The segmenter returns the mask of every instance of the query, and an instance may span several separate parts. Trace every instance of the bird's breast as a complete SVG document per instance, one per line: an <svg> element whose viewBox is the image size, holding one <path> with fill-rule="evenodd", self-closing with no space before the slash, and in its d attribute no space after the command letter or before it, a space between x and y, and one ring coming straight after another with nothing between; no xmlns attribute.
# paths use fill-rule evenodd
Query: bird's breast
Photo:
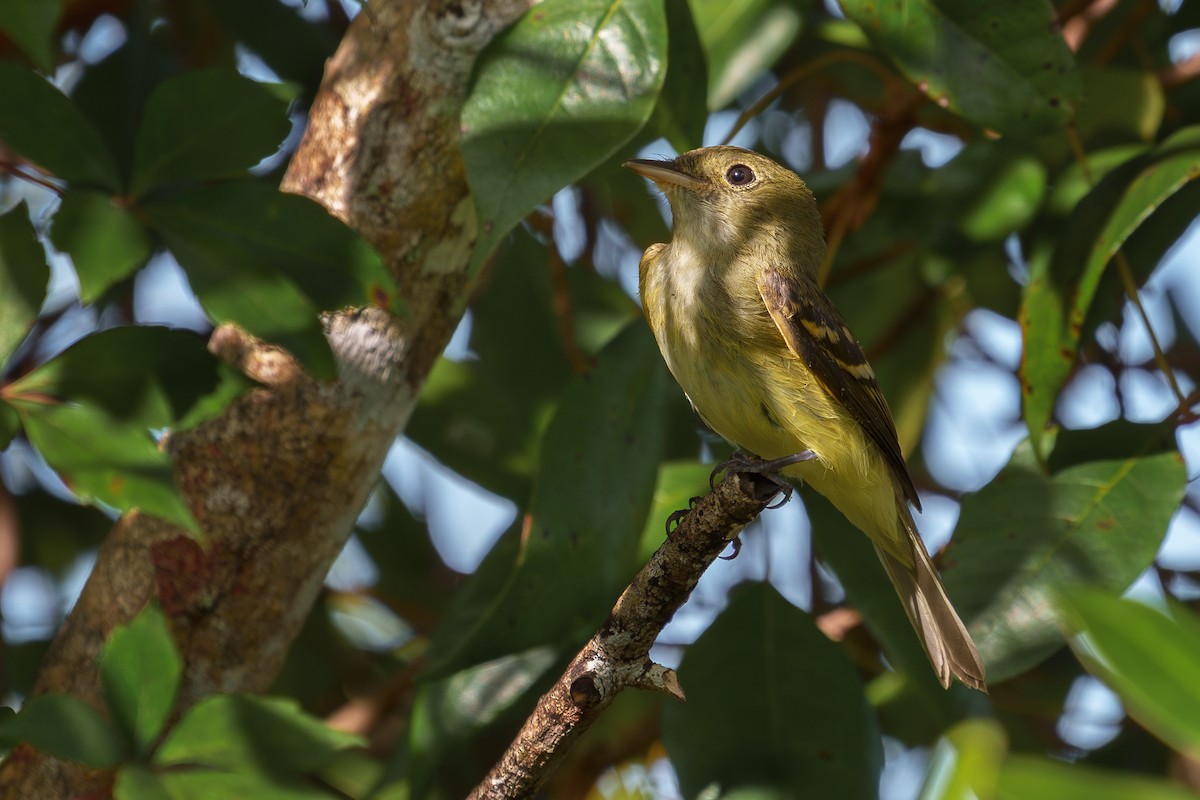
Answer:
<svg viewBox="0 0 1200 800"><path fill-rule="evenodd" d="M803 428L795 417L820 410L824 398L807 396L816 390L772 323L750 274L739 282L737 273L724 265L705 264L696 255L675 243L643 261L642 288L644 310L669 369L707 425L724 438L750 452L771 459L803 448L794 433Z"/></svg>

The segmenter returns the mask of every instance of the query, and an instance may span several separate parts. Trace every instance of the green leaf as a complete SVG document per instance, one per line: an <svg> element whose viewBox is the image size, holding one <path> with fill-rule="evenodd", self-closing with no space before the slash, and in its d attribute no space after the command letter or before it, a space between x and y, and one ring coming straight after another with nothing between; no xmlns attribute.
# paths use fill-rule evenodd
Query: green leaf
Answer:
<svg viewBox="0 0 1200 800"><path fill-rule="evenodd" d="M327 766L341 749L364 745L362 737L334 730L302 711L293 699L244 695L211 695L193 706L172 730L152 759L156 766L193 765L235 772L266 770L276 773L312 773Z"/></svg>
<svg viewBox="0 0 1200 800"><path fill-rule="evenodd" d="M666 19L661 0L547 0L531 9L486 49L477 66L477 78L462 111L462 150L481 232L471 262L478 269L500 240L524 217L557 190L574 182L611 157L642 128L653 110L665 76L667 44Z"/></svg>
<svg viewBox="0 0 1200 800"><path fill-rule="evenodd" d="M898 4L877 3L872 0L841 0L840 5L848 17L858 23L871 41L893 59L906 76L932 100L979 125L1012 136L1027 136L1063 130L1081 101L1082 85L1071 53L1057 28L1054 8L1044 0L1012 0L1008 2L980 4L969 0L915 0Z"/></svg>
<svg viewBox="0 0 1200 800"><path fill-rule="evenodd" d="M276 188L254 181L237 181L192 189L148 202L143 208L151 227L161 235L185 271L204 308L219 322L234 321L254 334L286 346L316 374L332 378L333 364L319 319L319 311L347 306L378 305L400 312L402 308L392 282L377 253L360 236L308 198L279 192Z"/></svg>
<svg viewBox="0 0 1200 800"><path fill-rule="evenodd" d="M1159 429L1143 425L1142 454L1076 463L1048 476L1037 463L1028 442L1020 445L1007 467L982 491L964 499L956 533L940 559L946 590L979 647L991 683L996 684L1031 667L1062 646L1061 617L1054 598L1061 592L1083 584L1121 592L1151 563L1183 495L1186 476L1179 454L1172 449L1163 452ZM1080 447L1073 436L1064 436L1055 449ZM1089 435L1096 441L1102 441L1107 426Z"/></svg>
<svg viewBox="0 0 1200 800"><path fill-rule="evenodd" d="M976 718L961 722L946 732L944 737L934 748L926 774L927 779L920 795L921 800L994 797L998 778L1007 751L1007 737L1004 727L996 720Z"/></svg>
<svg viewBox="0 0 1200 800"><path fill-rule="evenodd" d="M330 800L330 792L301 778L281 778L268 772L251 770L234 772L202 769L191 769L184 771L153 772L143 767L125 767L118 773L113 792L114 800L228 800L232 798L253 798L257 800Z"/></svg>
<svg viewBox="0 0 1200 800"><path fill-rule="evenodd" d="M11 109L25 109L28 113L9 113L0 115L0 139L10 149L54 175L67 181L104 188L113 191L119 188L120 182L115 161L95 127L65 95L39 75L9 63L0 63L0 107Z"/></svg>
<svg viewBox="0 0 1200 800"><path fill-rule="evenodd" d="M1093 187L1093 183L1101 180L1109 173L1118 167L1146 153L1149 147L1144 144L1125 144L1088 153L1086 161L1087 168L1086 172L1081 162L1073 161L1067 165L1054 177L1046 208L1052 214L1066 216L1072 213L1080 201L1089 194Z"/></svg>
<svg viewBox="0 0 1200 800"><path fill-rule="evenodd" d="M127 40L104 60L85 69L72 93L72 99L94 124L116 160L123 187L127 184L132 168L136 135L149 97L160 83L184 70L178 53L179 40L163 25L150 26L143 16L142 23L125 26Z"/></svg>
<svg viewBox="0 0 1200 800"><path fill-rule="evenodd" d="M548 643L559 645L591 635L636 569L635 559L664 445L663 427L670 380L655 343L644 323L633 323L603 351L595 368L569 385L542 440L537 474L517 567L513 569L511 543L496 548L456 596L435 637L429 668L431 675L444 675L458 668Z"/></svg>
<svg viewBox="0 0 1200 800"><path fill-rule="evenodd" d="M162 777L139 765L129 765L122 768L118 773L114 782L112 795L114 800L173 800L172 796L162 781Z"/></svg>
<svg viewBox="0 0 1200 800"><path fill-rule="evenodd" d="M970 691L956 685L949 693L941 687L895 591L869 539L826 499L807 486L801 490L811 527L813 543L822 560L832 567L846 593L847 602L861 613L865 624L882 646L892 667L903 676L906 689L919 698L918 708L922 718L908 721L929 732L940 732L956 719L956 702L963 700L961 693Z"/></svg>
<svg viewBox="0 0 1200 800"><path fill-rule="evenodd" d="M1061 601L1076 635L1070 641L1081 662L1118 694L1129 713L1150 731L1180 752L1189 756L1200 754L1200 701L1194 688L1200 685L1200 622L1192 612L1174 603L1166 613L1143 604L1094 591L1069 593Z"/></svg>
<svg viewBox="0 0 1200 800"><path fill-rule="evenodd" d="M960 228L967 237L976 241L999 241L1010 234L1023 228L1034 218L1041 206L1046 187L1046 170L1039 161L1029 156L1022 156L1009 161L959 219Z"/></svg>
<svg viewBox="0 0 1200 800"><path fill-rule="evenodd" d="M269 87L245 77L230 69L212 69L187 73L162 82L150 96L136 137L131 191L136 197L165 184L237 177L276 150L289 131L286 100L276 95Z"/></svg>
<svg viewBox="0 0 1200 800"><path fill-rule="evenodd" d="M119 734L94 708L72 696L60 694L47 694L29 698L17 715L0 718L0 742L10 748L23 742L47 754L98 769L112 768L124 758Z"/></svg>
<svg viewBox="0 0 1200 800"><path fill-rule="evenodd" d="M193 420L199 410L208 408L212 399L225 402L248 385L208 351L203 338L190 332L151 326L111 328L86 337L7 387L6 395L36 403L51 401L83 401L97 406L111 417L109 425L145 429L175 426L182 420Z"/></svg>
<svg viewBox="0 0 1200 800"><path fill-rule="evenodd" d="M667 72L653 115L652 126L657 133L667 139L679 153L701 146L708 115L708 72L703 45L688 0L665 0L668 41Z"/></svg>
<svg viewBox="0 0 1200 800"><path fill-rule="evenodd" d="M0 217L0 366L25 338L43 302L49 277L49 270L44 250L31 223L25 203L21 202Z"/></svg>
<svg viewBox="0 0 1200 800"><path fill-rule="evenodd" d="M710 490L709 479L713 465L695 461L664 463L660 465L651 507L647 516L641 539L641 546L637 561L644 564L663 543L667 533L667 520L674 511L689 509L693 498L702 496Z"/></svg>
<svg viewBox="0 0 1200 800"><path fill-rule="evenodd" d="M264 60L275 73L285 80L297 82L303 86L308 97L314 96L321 81L323 68L327 60L334 55L339 39L336 29L326 24L315 24L298 13L305 7L296 8L268 0L211 0L210 4L229 34Z"/></svg>
<svg viewBox="0 0 1200 800"><path fill-rule="evenodd" d="M85 304L93 302L114 283L126 277L145 263L152 251L150 239L146 231L130 211L117 203L117 199L106 193L87 190L75 190L66 193L52 223L50 237L56 248L70 255L79 278L81 299Z"/></svg>
<svg viewBox="0 0 1200 800"><path fill-rule="evenodd" d="M42 72L49 73L54 70L54 33L61 9L61 0L6 0L0 7L0 31L19 46Z"/></svg>
<svg viewBox="0 0 1200 800"><path fill-rule="evenodd" d="M1085 142L1102 134L1119 141L1127 141L1131 138L1151 143L1160 130L1165 108L1164 86L1153 71L1088 65L1081 69L1085 99L1079 108L1076 123L1080 138Z"/></svg>
<svg viewBox="0 0 1200 800"><path fill-rule="evenodd" d="M793 42L801 29L801 17L793 3L778 3L771 0L688 0L705 51L708 68L708 108L722 109L774 64Z"/></svg>
<svg viewBox="0 0 1200 800"><path fill-rule="evenodd" d="M431 789L438 767L448 764L461 765L461 751L473 738L523 701L533 703L530 691L558 660L556 648L545 646L506 656L466 669L442 680L424 683L417 692L409 722L407 749L401 748L405 770L414 796L422 796Z"/></svg>
<svg viewBox="0 0 1200 800"><path fill-rule="evenodd" d="M735 593L728 608L686 652L678 673L688 702L664 707L663 741L679 776L684 797L696 797L706 785L717 783L724 792L741 787L771 787L786 796L857 798L876 798L883 758L880 733L852 663L842 649L827 639L804 612L791 605L766 584L754 584Z"/></svg>
<svg viewBox="0 0 1200 800"><path fill-rule="evenodd" d="M135 424L119 425L101 408L92 404L62 403L50 405L23 400L10 401L20 414L25 431L32 443L73 492L84 502L100 502L124 512L137 508L173 523L193 533L199 533L198 525L180 497L174 482L174 469L170 458L159 449L143 426Z"/></svg>
<svg viewBox="0 0 1200 800"><path fill-rule="evenodd" d="M182 662L175 646L166 617L157 606L147 606L134 620L113 630L102 652L99 665L100 677L109 710L137 754L145 755L166 723L178 690L182 674Z"/></svg>
<svg viewBox="0 0 1200 800"><path fill-rule="evenodd" d="M5 450L20 429L20 420L16 411L10 406L0 402L0 450Z"/></svg>
<svg viewBox="0 0 1200 800"><path fill-rule="evenodd" d="M554 310L554 289L548 265L548 249L525 232L518 232L497 257L484 290L472 304L470 347L478 357L458 362L438 361L423 387L420 400L404 433L450 468L503 497L528 498L537 455L538 442L560 393L573 376L560 321Z"/></svg>
<svg viewBox="0 0 1200 800"><path fill-rule="evenodd" d="M1193 792L1162 780L1132 775L1127 772L1095 768L1080 764L1068 763L1030 755L1011 755L1000 773L997 800L1132 800L1196 800Z"/></svg>
<svg viewBox="0 0 1200 800"><path fill-rule="evenodd" d="M1059 393L1075 364L1083 325L1106 266L1129 237L1162 204L1200 174L1200 125L1178 131L1150 154L1113 170L1079 205L1069 221L1052 261L1034 258L1019 315L1025 338L1021 372L1025 419L1039 451Z"/></svg>

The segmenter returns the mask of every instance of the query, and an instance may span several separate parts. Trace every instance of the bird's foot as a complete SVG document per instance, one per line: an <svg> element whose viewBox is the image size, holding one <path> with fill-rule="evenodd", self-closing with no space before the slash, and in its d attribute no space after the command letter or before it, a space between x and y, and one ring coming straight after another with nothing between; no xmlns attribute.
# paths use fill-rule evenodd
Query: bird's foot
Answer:
<svg viewBox="0 0 1200 800"><path fill-rule="evenodd" d="M740 537L735 537L729 542L732 547L732 551L728 556L724 555L718 556L720 559L730 561L734 560L739 554L742 547Z"/></svg>
<svg viewBox="0 0 1200 800"><path fill-rule="evenodd" d="M729 471L747 473L758 475L768 481L776 487L770 494L782 493L782 499L767 508L777 508L789 501L793 490L792 485L778 474L781 470L798 463L816 459L816 454L809 449L800 452L769 460L766 460L737 451L733 453L725 460L717 464L710 475L710 487L712 487L718 474Z"/></svg>
<svg viewBox="0 0 1200 800"><path fill-rule="evenodd" d="M666 533L668 537L672 534L674 530L677 530L683 519L696 505L701 499L698 495L689 499L689 503L687 508L674 511L668 517L666 521Z"/></svg>

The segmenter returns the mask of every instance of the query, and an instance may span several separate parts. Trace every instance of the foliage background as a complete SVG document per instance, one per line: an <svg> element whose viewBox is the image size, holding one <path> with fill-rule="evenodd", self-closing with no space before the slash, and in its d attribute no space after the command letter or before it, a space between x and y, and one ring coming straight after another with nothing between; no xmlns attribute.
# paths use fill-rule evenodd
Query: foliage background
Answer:
<svg viewBox="0 0 1200 800"><path fill-rule="evenodd" d="M663 519L701 490L721 444L702 434L640 320L633 290L640 248L670 235L652 195L619 163L721 141L744 110L752 117L734 138L798 169L818 194L835 256L827 285L876 366L927 509L919 521L990 668L991 695L939 690L867 543L818 498L806 494L747 532L740 557L714 567L654 653L680 669L687 705L626 693L550 786L551 796L818 796L1185 797L1199 788L1200 710L1190 688L1200 684L1195 416L1200 312L1194 222L1200 209L1196 2L871 3L546 0L486 51L462 117L462 151L481 227L468 312L455 340L431 373L406 431L268 700L213 697L167 723L179 669L166 624L153 610L112 638L102 662L106 713L50 695L0 719L0 736L116 772L115 795L131 798L237 791L267 796L460 797L483 774L558 668L596 627L623 586L663 536ZM5 358L0 400L4 504L3 691L17 708L115 513L136 507L194 529L153 435L210 417L249 383L204 350L212 322L231 321L290 350L317 376L333 375L317 312L370 302L405 313L374 253L314 203L275 191L327 59L358 7L330 3L60 3L23 0L0 9L0 164L0 352ZM181 778L178 763L207 765Z"/></svg>

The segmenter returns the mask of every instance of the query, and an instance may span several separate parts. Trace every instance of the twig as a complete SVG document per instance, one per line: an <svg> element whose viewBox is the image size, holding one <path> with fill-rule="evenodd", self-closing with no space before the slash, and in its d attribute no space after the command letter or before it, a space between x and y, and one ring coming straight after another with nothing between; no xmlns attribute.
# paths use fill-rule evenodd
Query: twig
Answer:
<svg viewBox="0 0 1200 800"><path fill-rule="evenodd" d="M870 55L856 50L836 50L821 55L809 62L800 65L782 77L779 81L769 92L740 114L723 143L728 144L749 121L759 114L788 89L829 65L842 62L858 63L877 75L884 83L886 88L899 83L898 79L882 62Z"/></svg>
<svg viewBox="0 0 1200 800"><path fill-rule="evenodd" d="M1185 401L1184 395L1168 362L1153 326L1141 300L1137 286L1127 259L1123 250L1118 250L1114 255L1119 277L1127 297L1137 310L1149 336L1154 352L1155 362L1170 386L1177 401L1181 408ZM1073 125L1067 129L1067 137L1075 158L1079 164L1089 185L1095 186L1096 181L1077 129Z"/></svg>
<svg viewBox="0 0 1200 800"><path fill-rule="evenodd" d="M1160 71L1158 77L1164 89L1169 90L1178 87L1200 75L1200 52L1182 61Z"/></svg>
<svg viewBox="0 0 1200 800"><path fill-rule="evenodd" d="M651 662L648 652L655 639L695 587L701 575L736 535L765 508L779 486L755 474L731 472L692 508L621 595L606 622L574 658L552 688L542 698L500 760L471 794L468 800L502 800L532 796L566 757L566 753L623 688L636 687L663 692L683 701L684 693L673 670Z"/></svg>
<svg viewBox="0 0 1200 800"><path fill-rule="evenodd" d="M1091 31L1092 27L1117 6L1119 0L1094 0L1067 19L1060 18L1063 36L1068 47L1074 52L1078 50Z"/></svg>
<svg viewBox="0 0 1200 800"><path fill-rule="evenodd" d="M545 237L548 251L548 263L552 289L552 306L559 323L560 334L567 357L575 374L583 374L591 368L591 361L579 347L575 329L575 319L566 265L559 250L554 234L554 217L535 212L527 217L527 223Z"/></svg>
<svg viewBox="0 0 1200 800"><path fill-rule="evenodd" d="M873 212L881 193L884 175L898 152L903 139L916 124L918 108L927 100L920 92L905 87L891 101L888 108L872 123L867 152L860 162L854 176L823 204L821 210L822 218L828 231L826 256L820 267L817 278L818 285L825 285L842 240L847 232L861 228Z"/></svg>

